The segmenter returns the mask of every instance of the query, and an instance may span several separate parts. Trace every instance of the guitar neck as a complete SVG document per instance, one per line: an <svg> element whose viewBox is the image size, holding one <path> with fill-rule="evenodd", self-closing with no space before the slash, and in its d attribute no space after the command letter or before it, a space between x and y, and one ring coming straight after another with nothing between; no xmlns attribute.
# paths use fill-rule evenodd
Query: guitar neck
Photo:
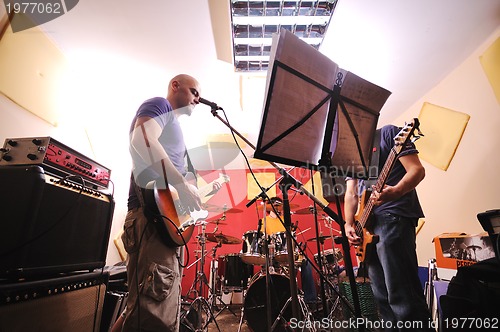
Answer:
<svg viewBox="0 0 500 332"><path fill-rule="evenodd" d="M393 147L380 173L377 181L374 186L377 192L381 192L392 169L396 160L398 155ZM372 212L374 205L372 201L368 199L366 205L363 210L361 217L358 221L361 227L365 227L366 223Z"/></svg>

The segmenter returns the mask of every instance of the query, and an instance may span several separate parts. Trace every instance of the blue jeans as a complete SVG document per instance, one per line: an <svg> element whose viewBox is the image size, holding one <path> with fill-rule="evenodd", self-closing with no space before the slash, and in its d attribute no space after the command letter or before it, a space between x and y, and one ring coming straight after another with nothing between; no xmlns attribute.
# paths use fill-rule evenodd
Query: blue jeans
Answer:
<svg viewBox="0 0 500 332"><path fill-rule="evenodd" d="M387 331L398 331L402 330L415 331L435 331L429 328L431 317L427 307L418 274L418 265L416 253L416 236L415 232L416 218L407 218L387 213L376 217L373 232L379 236L379 241L376 245L376 252L373 252L368 262L368 273L381 318L386 322L392 322L392 328L386 328ZM398 328L403 323L406 328Z"/></svg>

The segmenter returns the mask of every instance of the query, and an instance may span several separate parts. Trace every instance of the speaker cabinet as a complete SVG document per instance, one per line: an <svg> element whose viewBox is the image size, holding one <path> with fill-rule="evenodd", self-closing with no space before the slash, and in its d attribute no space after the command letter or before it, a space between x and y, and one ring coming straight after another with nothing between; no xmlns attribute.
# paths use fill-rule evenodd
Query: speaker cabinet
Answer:
<svg viewBox="0 0 500 332"><path fill-rule="evenodd" d="M90 271L104 266L106 257L114 205L112 197L74 182L47 174L40 166L1 166L0 171L0 225L2 230L0 234L0 277L13 278L37 276L49 276L57 273L84 270Z"/></svg>
<svg viewBox="0 0 500 332"><path fill-rule="evenodd" d="M0 332L12 332L37 331L41 332L50 331L65 331L80 332L99 331L103 305L106 291L107 275L99 272L92 272L43 280L24 282L19 282L12 284L0 284Z"/></svg>

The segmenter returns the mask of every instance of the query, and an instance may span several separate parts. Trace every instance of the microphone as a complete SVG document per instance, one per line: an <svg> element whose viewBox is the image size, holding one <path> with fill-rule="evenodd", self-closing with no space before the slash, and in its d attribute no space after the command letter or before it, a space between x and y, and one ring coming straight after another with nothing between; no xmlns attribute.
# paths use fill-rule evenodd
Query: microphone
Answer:
<svg viewBox="0 0 500 332"><path fill-rule="evenodd" d="M258 237L259 237L261 233L262 223L262 219L259 219L258 221L257 236Z"/></svg>
<svg viewBox="0 0 500 332"><path fill-rule="evenodd" d="M199 99L200 104L201 103L209 106L213 109L216 110L221 109L222 111L222 108L220 107L215 103L207 100L201 97Z"/></svg>

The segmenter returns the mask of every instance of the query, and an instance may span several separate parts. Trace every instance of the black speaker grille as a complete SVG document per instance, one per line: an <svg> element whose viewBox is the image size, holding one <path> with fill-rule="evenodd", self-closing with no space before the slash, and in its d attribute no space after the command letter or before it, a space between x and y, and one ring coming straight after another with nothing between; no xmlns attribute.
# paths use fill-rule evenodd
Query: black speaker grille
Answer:
<svg viewBox="0 0 500 332"><path fill-rule="evenodd" d="M2 229L0 233L0 276L8 277L13 276L47 275L80 270L91 270L104 267L114 206L111 197L46 174L39 166L15 166L13 167L0 167L0 225Z"/></svg>

